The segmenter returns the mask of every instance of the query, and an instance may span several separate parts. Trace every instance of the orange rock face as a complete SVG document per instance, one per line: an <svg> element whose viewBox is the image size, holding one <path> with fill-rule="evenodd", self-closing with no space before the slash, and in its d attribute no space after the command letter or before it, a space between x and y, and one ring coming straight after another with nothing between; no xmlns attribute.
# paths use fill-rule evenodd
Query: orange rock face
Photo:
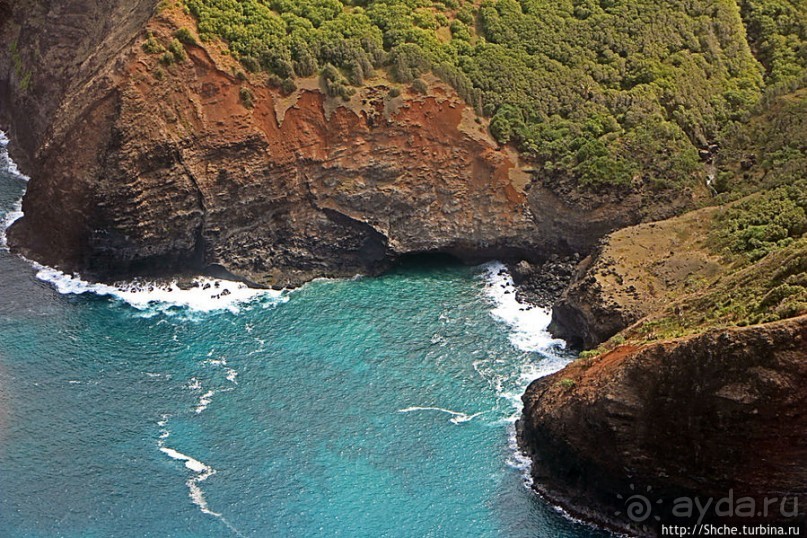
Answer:
<svg viewBox="0 0 807 538"><path fill-rule="evenodd" d="M333 103L316 89L298 91L287 109L279 113L279 94L255 81L240 80L223 69L203 47L188 47L189 60L166 68L140 48L141 35L136 35L109 64L90 77L80 94L65 96L72 109L56 111L53 125L37 143L32 185L23 205L26 215L9 233L12 246L39 260L101 277L218 266L264 286L295 284L316 276L341 276L384 269L401 254L443 251L467 260L496 255L525 255L535 248L535 228L525 204L526 196L511 184L512 155L496 148L482 127L468 128L462 125L470 113L465 104L443 86L427 97L406 96L393 106L384 83L363 89L355 104ZM149 27L158 35L170 35L172 20L153 19ZM244 91L252 95L253 106L245 105Z"/></svg>
<svg viewBox="0 0 807 538"><path fill-rule="evenodd" d="M287 97L266 86L263 75L239 75L240 66L216 44L186 47L188 59L168 66L143 50L147 30L166 43L177 27L194 25L179 9L154 15L156 0L98 7L79 0L61 7L57 17L47 5L15 11L0 29L1 39L16 43L31 76L26 89L14 77L10 58L0 55L0 71L13 74L0 84L0 124L16 143L12 150L32 179L23 204L25 216L8 231L10 246L36 260L97 279L218 269L264 286L288 286L321 276L346 276L383 271L404 254L445 252L469 263L492 258L535 259L590 249L604 233L642 218L636 196L591 206L570 205L535 181L512 150L496 146L485 125L451 89L431 78L426 97L399 86L400 96L390 93L390 83L381 77L371 81L347 103L324 96L316 80L299 81L301 88Z"/></svg>

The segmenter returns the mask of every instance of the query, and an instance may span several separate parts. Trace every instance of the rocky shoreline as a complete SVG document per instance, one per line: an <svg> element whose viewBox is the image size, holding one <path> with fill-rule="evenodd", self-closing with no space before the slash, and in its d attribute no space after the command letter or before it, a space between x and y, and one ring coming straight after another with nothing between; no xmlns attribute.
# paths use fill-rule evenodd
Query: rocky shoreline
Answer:
<svg viewBox="0 0 807 538"><path fill-rule="evenodd" d="M807 471L799 464L807 454L807 445L801 436L807 427L802 409L807 402L805 350L807 339L807 315L794 319L752 327L709 331L702 335L641 347L623 346L593 359L580 359L559 373L533 382L524 394L524 412L518 426L521 446L533 461L532 474L536 490L574 515L605 526L638 535L655 535L657 524L692 524L697 518L684 518L673 510L673 500L680 498L722 499L732 491L736 498L749 497L760 507L765 499L778 498L775 512L729 516L711 511L703 521L717 523L805 523ZM633 517L626 511L626 499L637 492L653 499L652 514ZM788 499L787 506L780 508L782 498Z"/></svg>
<svg viewBox="0 0 807 538"><path fill-rule="evenodd" d="M657 536L661 524L691 525L697 522L721 524L805 524L807 474L799 463L807 453L803 435L807 428L801 409L807 401L807 315L743 327L718 322L690 329L691 334L680 336L658 331L711 304L703 299L722 285L734 290L733 280L771 278L775 282L803 278L804 259L797 254L740 271L712 252L707 236L717 208L707 208L661 222L642 224L610 234L592 255L578 263L571 281L554 305L550 331L581 349L593 349L556 374L532 382L523 396L524 412L517 425L520 448L532 459L533 488L543 497L581 519L628 535ZM719 501L730 495L751 498L757 505L775 497L789 503L768 513L733 515L711 511L702 517L687 518L672 510L675 498ZM652 502L641 516L631 516L626 500L635 495Z"/></svg>
<svg viewBox="0 0 807 538"><path fill-rule="evenodd" d="M570 284L577 268L580 258L579 254L566 257L552 256L545 262L532 264L524 260L508 266L514 282L517 288L517 300L543 308L549 308L556 304Z"/></svg>

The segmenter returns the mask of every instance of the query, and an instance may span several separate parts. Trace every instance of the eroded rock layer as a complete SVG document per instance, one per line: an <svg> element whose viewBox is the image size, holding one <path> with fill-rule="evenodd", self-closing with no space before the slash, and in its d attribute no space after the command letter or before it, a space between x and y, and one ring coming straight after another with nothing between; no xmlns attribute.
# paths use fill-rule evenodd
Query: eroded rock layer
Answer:
<svg viewBox="0 0 807 538"><path fill-rule="evenodd" d="M302 81L293 95L283 97L256 76L246 76L212 44L186 46L187 59L168 65L143 49L148 33L167 42L178 27L194 27L180 9L155 15L156 0L100 6L77 0L57 7L34 1L33 11L5 3L11 14L0 28L4 42L14 43L14 52L0 58L0 126L11 133L14 154L32 178L23 206L25 217L9 230L9 245L33 259L97 279L218 268L260 285L287 286L320 276L344 276L382 271L403 254L443 252L471 262L492 258L542 260L552 253L567 254L589 250L604 233L647 217L639 208L642 196L633 193L624 200L568 204L534 180L512 151L496 146L485 125L450 88L432 79L427 96L407 90L395 97L383 77L369 83L347 103L324 96L317 81ZM676 204L663 204L672 213L690 201L676 198Z"/></svg>

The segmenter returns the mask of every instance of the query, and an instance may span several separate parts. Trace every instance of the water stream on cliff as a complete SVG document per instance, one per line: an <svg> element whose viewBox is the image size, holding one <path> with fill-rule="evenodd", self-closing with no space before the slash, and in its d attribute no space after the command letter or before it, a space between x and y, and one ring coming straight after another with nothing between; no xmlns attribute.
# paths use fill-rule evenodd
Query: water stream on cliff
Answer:
<svg viewBox="0 0 807 538"><path fill-rule="evenodd" d="M518 305L502 267L409 266L379 278L315 282L291 293L259 293L224 282L204 282L196 290L96 287L45 268L36 268L0 248L0 535L5 537L212 536L317 536L574 537L597 536L597 532L568 520L525 488L524 464L513 447L513 424L522 391L531 379L559 368L567 361L562 346L545 332L547 313ZM0 140L0 219L7 224L15 217L25 182L9 165Z"/></svg>

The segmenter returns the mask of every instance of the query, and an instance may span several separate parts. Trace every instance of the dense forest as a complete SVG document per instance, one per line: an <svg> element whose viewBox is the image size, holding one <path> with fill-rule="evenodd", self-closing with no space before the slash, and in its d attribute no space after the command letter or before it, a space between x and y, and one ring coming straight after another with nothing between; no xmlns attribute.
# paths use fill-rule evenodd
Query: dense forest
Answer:
<svg viewBox="0 0 807 538"><path fill-rule="evenodd" d="M424 87L419 77L429 71L455 88L478 112L491 118L490 130L500 143L512 143L539 166L545 177L570 179L591 189L630 187L638 183L660 188L692 183L701 170L699 152L718 139L728 126L745 118L758 102L767 86L795 86L803 79L807 56L803 46L807 32L807 8L802 0L726 0L653 2L649 0L441 0L184 0L197 21L201 40L223 39L248 72L268 72L268 81L290 91L296 78L320 74L329 93L347 98L368 78L381 74L396 83Z"/></svg>

